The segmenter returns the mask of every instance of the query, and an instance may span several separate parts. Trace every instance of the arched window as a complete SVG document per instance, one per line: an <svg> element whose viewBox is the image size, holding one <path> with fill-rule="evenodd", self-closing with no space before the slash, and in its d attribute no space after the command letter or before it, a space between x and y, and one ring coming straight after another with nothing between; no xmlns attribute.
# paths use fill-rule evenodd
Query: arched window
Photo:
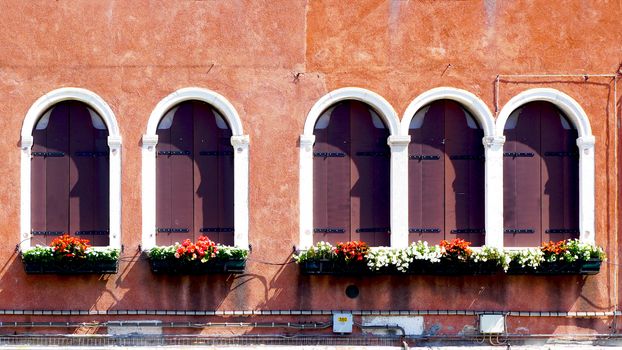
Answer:
<svg viewBox="0 0 622 350"><path fill-rule="evenodd" d="M314 127L315 143L313 149L313 221L314 241L326 241L334 243L339 241L362 240L373 246L390 246L390 149L386 142L390 133L380 117L371 107L361 101L347 100L335 104L321 114Z"/></svg>
<svg viewBox="0 0 622 350"><path fill-rule="evenodd" d="M230 102L218 93L203 88L189 87L177 90L160 101L150 115L146 132L142 140L142 222L143 228L142 249L149 249L157 245L169 245L187 238L195 238L200 235L206 235L220 244L234 245L241 248L248 248L248 156L249 136L244 134L238 113Z"/></svg>
<svg viewBox="0 0 622 350"><path fill-rule="evenodd" d="M54 105L37 121L33 134L31 186L31 210L32 244L48 244L56 237L65 233L89 239L94 246L109 246L109 148L107 144L108 131L101 117L92 109L85 104L77 101L64 101Z"/></svg>
<svg viewBox="0 0 622 350"><path fill-rule="evenodd" d="M409 242L421 240L436 244L442 239L462 238L471 242L476 246L483 245L485 240L485 205L484 149L482 141L484 132L474 117L457 102L450 100L438 100L420 108L410 120L409 133L411 140L409 147L409 214Z"/></svg>
<svg viewBox="0 0 622 350"><path fill-rule="evenodd" d="M21 132L21 174L20 245L22 250L27 250L34 244L46 244L56 236L65 233L89 239L94 246L104 246L121 249L120 232L121 201L120 196L121 138L115 116L103 99L91 91L79 88L60 88L40 97L30 108L24 120Z"/></svg>
<svg viewBox="0 0 622 350"><path fill-rule="evenodd" d="M195 100L182 102L168 111L160 121L157 128L158 142L156 149L156 245L170 245L188 238L195 240L199 235L206 235L220 244L234 245L233 160L234 151L231 142L232 130L219 112L205 102Z"/></svg>
<svg viewBox="0 0 622 350"><path fill-rule="evenodd" d="M526 103L511 113L505 122L504 131L506 139L504 147L504 246L538 246L541 242L551 240L556 241L569 238L578 238L580 233L579 220L579 154L577 146L578 132L566 115L552 103L541 101Z"/></svg>

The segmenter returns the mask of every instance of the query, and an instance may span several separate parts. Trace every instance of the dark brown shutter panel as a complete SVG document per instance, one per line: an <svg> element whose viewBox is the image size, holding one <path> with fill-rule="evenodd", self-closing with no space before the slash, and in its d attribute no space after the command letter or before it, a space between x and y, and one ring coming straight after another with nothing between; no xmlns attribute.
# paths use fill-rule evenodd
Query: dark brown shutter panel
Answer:
<svg viewBox="0 0 622 350"><path fill-rule="evenodd" d="M506 127L505 133L506 139L504 147L504 245L509 247L524 246L539 246L541 239L541 212L540 155L540 108L536 102L524 105L520 112L514 129Z"/></svg>
<svg viewBox="0 0 622 350"><path fill-rule="evenodd" d="M193 150L193 109L191 103L182 103L177 107L170 129L158 129L157 161L156 166L157 170L156 179L156 224L157 228L156 245L170 245L188 238L193 239L193 198Z"/></svg>
<svg viewBox="0 0 622 350"><path fill-rule="evenodd" d="M578 136L576 129L570 128L572 124L566 118L562 119L559 110L553 105L549 103L539 103L541 110L541 148L542 163L541 167L542 175L541 179L542 191L542 241L557 241L565 239L579 237L579 219L578 214L579 210L578 171L578 149L576 145L576 140ZM566 124L566 129L562 123Z"/></svg>
<svg viewBox="0 0 622 350"><path fill-rule="evenodd" d="M204 234L216 242L228 245L234 245L233 218L233 148L230 143L231 131L228 126L224 129L218 127L216 115L208 104L199 101L193 102L194 110L194 194L194 238Z"/></svg>
<svg viewBox="0 0 622 350"><path fill-rule="evenodd" d="M33 236L32 244L49 244L54 238L60 234L69 232L69 203L68 199L69 179L69 159L68 155L69 149L69 107L67 102L55 105L52 109L46 129L33 131L34 142L32 152L32 172L31 177L32 183L31 192L31 223Z"/></svg>
<svg viewBox="0 0 622 350"><path fill-rule="evenodd" d="M440 101L432 103L423 118L423 122L419 128L408 128L411 139L409 146L409 242L415 242L421 240L436 244L445 237L444 222L444 119L444 104Z"/></svg>
<svg viewBox="0 0 622 350"><path fill-rule="evenodd" d="M344 102L336 105L330 115L330 120L326 128L315 128L314 132L316 139L313 151L314 155L314 200L313 204L314 216L314 242L323 241L334 243L348 240L350 232L350 110L349 102Z"/></svg>
<svg viewBox="0 0 622 350"><path fill-rule="evenodd" d="M69 192L69 201L70 211L69 215L70 233L81 238L89 239L93 245L108 245L108 204L109 199L108 192L108 151L106 142L107 130L99 130L94 127L87 105L77 102L69 102L69 133L70 137L69 150L70 159L69 164L70 185Z"/></svg>
<svg viewBox="0 0 622 350"><path fill-rule="evenodd" d="M387 139L389 135L388 129L383 125L380 119L374 124L369 106L357 101L350 101L351 112L350 117L351 145L351 239L364 241L373 246L390 246L390 191L389 187L390 161L390 150L387 144Z"/></svg>
<svg viewBox="0 0 622 350"><path fill-rule="evenodd" d="M105 127L98 129L94 127L89 109L85 104L73 100L57 104L53 107L46 127L33 130L34 143L32 153L33 157L32 190L32 223L33 243L43 243L48 244L58 235L66 233L89 239L94 246L109 245L109 218L109 168L107 138L108 133ZM94 114L92 118L99 118L99 125L104 125L100 117Z"/></svg>
<svg viewBox="0 0 622 350"><path fill-rule="evenodd" d="M481 246L485 243L484 220L484 151L482 142L483 131L472 117L455 101L443 100L445 107L445 229L445 237L449 239L460 238L471 242L473 246Z"/></svg>

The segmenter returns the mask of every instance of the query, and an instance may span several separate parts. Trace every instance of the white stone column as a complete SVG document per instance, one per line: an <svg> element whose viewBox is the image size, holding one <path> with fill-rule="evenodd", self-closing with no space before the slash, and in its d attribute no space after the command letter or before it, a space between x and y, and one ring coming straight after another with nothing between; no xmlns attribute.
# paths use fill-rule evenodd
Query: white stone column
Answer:
<svg viewBox="0 0 622 350"><path fill-rule="evenodd" d="M234 245L241 248L249 248L249 155L249 135L231 136L231 143L234 149Z"/></svg>
<svg viewBox="0 0 622 350"><path fill-rule="evenodd" d="M156 246L156 147L158 140L158 135L143 135L142 142L142 196L141 200L142 204L142 249L147 250Z"/></svg>
<svg viewBox="0 0 622 350"><path fill-rule="evenodd" d="M121 150L122 140L120 136L108 136L108 145L110 149L109 156L109 197L110 203L109 230L109 247L121 249L121 169L122 157Z"/></svg>
<svg viewBox="0 0 622 350"><path fill-rule="evenodd" d="M315 140L315 135L300 135L300 142L299 189L299 207L300 213L299 249L307 249L313 245L313 147Z"/></svg>
<svg viewBox="0 0 622 350"><path fill-rule="evenodd" d="M486 232L485 239L485 245L491 247L502 248L504 235L503 198L503 147L505 140L505 136L485 136L483 140L485 151L485 228Z"/></svg>
<svg viewBox="0 0 622 350"><path fill-rule="evenodd" d="M404 248L408 246L409 233L408 230L408 167L408 147L411 138L410 135L391 135L388 139L388 144L391 150L390 181L390 216L391 236L390 243L392 248Z"/></svg>
<svg viewBox="0 0 622 350"><path fill-rule="evenodd" d="M20 248L22 251L30 248L31 244L30 240L31 236L31 156L31 151L33 143L33 137L31 136L26 137L22 136L21 145L21 152L20 193L21 197L20 218Z"/></svg>
<svg viewBox="0 0 622 350"><path fill-rule="evenodd" d="M577 138L577 145L579 149L579 201L580 205L579 212L579 218L580 240L587 243L595 244L595 162L594 155L595 137L591 135Z"/></svg>

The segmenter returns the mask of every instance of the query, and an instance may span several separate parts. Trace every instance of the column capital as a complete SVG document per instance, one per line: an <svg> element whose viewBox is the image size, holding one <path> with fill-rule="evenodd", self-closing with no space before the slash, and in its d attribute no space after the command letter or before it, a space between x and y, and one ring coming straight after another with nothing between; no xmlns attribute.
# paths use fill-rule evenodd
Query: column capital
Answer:
<svg viewBox="0 0 622 350"><path fill-rule="evenodd" d="M387 144L392 147L393 146L406 146L410 143L411 139L410 135L390 135L388 138Z"/></svg>
<svg viewBox="0 0 622 350"><path fill-rule="evenodd" d="M588 135L590 136L585 136L577 138L576 142L578 147L584 149L589 148L593 148L595 145L595 137L592 135Z"/></svg>
<svg viewBox="0 0 622 350"><path fill-rule="evenodd" d="M157 144L158 140L158 135L143 135L142 139L142 143L143 147L146 147L150 149L150 150L154 148Z"/></svg>
<svg viewBox="0 0 622 350"><path fill-rule="evenodd" d="M107 140L108 144L108 146L112 149L117 149L121 147L122 143L122 138L119 136L108 136Z"/></svg>
<svg viewBox="0 0 622 350"><path fill-rule="evenodd" d="M249 135L234 135L236 136L232 136L230 141L232 145L232 146L237 148L240 147L244 148L248 148L250 141Z"/></svg>
<svg viewBox="0 0 622 350"><path fill-rule="evenodd" d="M22 137L21 142L21 146L22 150L29 150L32 146L34 142L34 139L32 135L28 135L30 136Z"/></svg>
<svg viewBox="0 0 622 350"><path fill-rule="evenodd" d="M300 147L302 148L311 146L315 143L315 139L316 139L315 135L304 135L304 134L300 136Z"/></svg>
<svg viewBox="0 0 622 350"><path fill-rule="evenodd" d="M482 140L484 146L488 148L490 148L494 146L503 146L506 140L505 136L485 136Z"/></svg>

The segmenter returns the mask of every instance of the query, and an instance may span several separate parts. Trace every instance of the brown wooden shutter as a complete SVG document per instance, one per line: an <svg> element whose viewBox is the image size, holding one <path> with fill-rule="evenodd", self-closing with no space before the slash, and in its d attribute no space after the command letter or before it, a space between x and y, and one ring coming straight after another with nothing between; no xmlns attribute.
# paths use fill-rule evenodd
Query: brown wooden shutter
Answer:
<svg viewBox="0 0 622 350"><path fill-rule="evenodd" d="M208 104L197 101L193 102L194 112L194 159L195 163L194 172L194 215L195 239L202 234L217 242L229 245L234 245L233 232L233 148L230 141L232 132L221 116L215 114L213 110Z"/></svg>
<svg viewBox="0 0 622 350"><path fill-rule="evenodd" d="M523 106L521 110L515 112L508 119L505 130L506 141L504 147L504 245L512 247L517 246L539 246L541 237L541 199L540 168L541 164L540 157L540 109L538 104L531 103Z"/></svg>
<svg viewBox="0 0 622 350"><path fill-rule="evenodd" d="M162 128L163 120L157 130L158 138L156 165L156 225L157 229L156 244L161 245L170 245L188 238L193 239L193 202L194 198L193 191L194 187L193 180L193 109L191 103L183 103L177 106L170 123L167 128Z"/></svg>
<svg viewBox="0 0 622 350"><path fill-rule="evenodd" d="M546 102L534 102L525 105L508 119L505 132L506 138L504 149L504 198L505 246L538 246L542 241L555 240L578 237L578 156L576 144L577 132L556 107Z"/></svg>
<svg viewBox="0 0 622 350"><path fill-rule="evenodd" d="M444 120L445 116L443 103L437 102L423 108L412 120L409 130L411 141L409 145L409 236L410 243L420 240L436 244L445 237L444 218L444 168L445 164L444 157Z"/></svg>
<svg viewBox="0 0 622 350"><path fill-rule="evenodd" d="M436 244L442 239L463 238L476 246L484 244L484 151L482 142L483 131L474 118L458 103L448 100L439 100L425 106L413 117L409 130L411 141L409 148L409 238L411 242L420 240Z"/></svg>
<svg viewBox="0 0 622 350"><path fill-rule="evenodd" d="M314 167L314 242L325 241L333 243L350 240L350 187L351 169L350 154L350 103L340 103L319 119L314 131L316 138L313 152L315 157L313 161ZM319 123L325 124L320 128Z"/></svg>
<svg viewBox="0 0 622 350"><path fill-rule="evenodd" d="M94 246L108 245L109 218L109 169L107 138L108 132L101 118L83 103L72 101L67 101L56 105L38 121L37 125L33 131L34 143L32 151L31 199L33 244L49 244L53 238L63 233L67 233L91 240Z"/></svg>
<svg viewBox="0 0 622 350"><path fill-rule="evenodd" d="M389 133L382 120L363 103L352 101L345 101L337 104L322 115L316 124L314 132L316 137L314 148L314 241L327 241L333 243L350 240L363 240L373 246L389 245L390 234L389 199L390 150L387 144Z"/></svg>
<svg viewBox="0 0 622 350"><path fill-rule="evenodd" d="M108 245L109 212L108 207L109 198L108 183L109 173L108 162L107 129L96 129L93 118L100 118L97 116L91 117L91 113L85 104L70 101L70 122L69 133L70 137L69 150L70 157L69 168L70 182L69 186L70 226L70 233L90 240L93 245ZM102 119L94 121L103 124Z"/></svg>
<svg viewBox="0 0 622 350"><path fill-rule="evenodd" d="M373 246L390 246L390 179L390 150L387 144L388 130L377 115L372 116L372 112L367 105L357 101L350 101L351 156L351 239L364 241Z"/></svg>
<svg viewBox="0 0 622 350"><path fill-rule="evenodd" d="M455 101L443 100L445 108L445 225L446 239L461 238L471 242L474 247L484 245L485 241L484 221L485 215L484 197L485 191L484 164L483 131L472 116Z"/></svg>
<svg viewBox="0 0 622 350"><path fill-rule="evenodd" d="M158 136L156 171L156 218L157 234L156 245L168 245L180 242L187 238L195 240L201 235L206 235L216 242L229 245L233 245L233 148L230 142L232 132L222 117L217 114L210 105L197 101L188 101L178 105L160 121L157 132Z"/></svg>
<svg viewBox="0 0 622 350"><path fill-rule="evenodd" d="M553 105L549 103L539 103L541 120L541 153L542 219L542 241L557 241L570 238L579 238L579 231L578 150L576 143L578 135L576 129L572 128L570 121Z"/></svg>

